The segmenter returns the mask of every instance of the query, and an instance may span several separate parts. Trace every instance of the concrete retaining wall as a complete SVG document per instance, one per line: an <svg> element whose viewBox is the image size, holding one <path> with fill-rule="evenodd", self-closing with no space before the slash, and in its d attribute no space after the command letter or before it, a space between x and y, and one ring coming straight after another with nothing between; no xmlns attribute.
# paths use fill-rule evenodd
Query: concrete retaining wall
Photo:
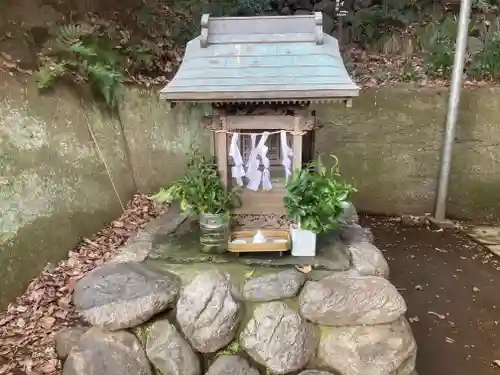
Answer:
<svg viewBox="0 0 500 375"><path fill-rule="evenodd" d="M0 265L0 306L23 290L28 280L38 274L47 262L60 260L83 236L88 236L100 229L104 223L119 215L121 208L102 161L90 136L87 123L91 126L122 200L126 201L134 191L151 192L182 172L184 156L195 142L207 150L211 145L210 134L201 128L200 119L205 112L205 108L179 107L170 111L164 103L158 101L154 90L128 89L120 109L120 120L110 116L88 101L81 101L68 89L58 89L56 93L40 96L33 83L22 79L0 74ZM318 152L334 153L340 158L342 170L347 179L352 179L360 190L354 199L358 209L386 214L431 212L437 183L438 166L447 97L447 90L417 90L402 87L364 91L349 109L338 106L318 106L318 115L325 125L317 137ZM500 214L499 197L500 171L497 166L500 153L497 143L500 138L500 89L484 89L465 90L463 98L453 164L449 209L450 216L466 218L499 218Z"/></svg>
<svg viewBox="0 0 500 375"><path fill-rule="evenodd" d="M448 96L448 89L415 89L401 87L368 90L364 90L351 108L318 106L318 116L327 123L318 136L318 151L326 153L334 153L339 157L344 175L353 179L359 190L355 199L358 209L386 214L403 213L422 214L433 211ZM454 151L449 196L448 216L460 218L491 219L500 217L500 149L498 145L500 137L500 88L464 89L462 98Z"/></svg>
<svg viewBox="0 0 500 375"><path fill-rule="evenodd" d="M193 140L202 141L208 147L199 125L200 110L192 111L181 108L170 113L165 104L158 102L154 92L134 89L126 93L120 113L122 121L108 115L97 106L81 100L68 89L60 89L54 94L40 95L33 82L0 73L0 265L0 308L13 297L21 293L30 279L38 274L48 262L62 259L82 238L98 231L103 225L119 215L121 211L120 202L112 186L106 169L88 130L87 123L90 125L121 199L125 203L137 189L148 191L173 178L183 165L184 155Z"/></svg>

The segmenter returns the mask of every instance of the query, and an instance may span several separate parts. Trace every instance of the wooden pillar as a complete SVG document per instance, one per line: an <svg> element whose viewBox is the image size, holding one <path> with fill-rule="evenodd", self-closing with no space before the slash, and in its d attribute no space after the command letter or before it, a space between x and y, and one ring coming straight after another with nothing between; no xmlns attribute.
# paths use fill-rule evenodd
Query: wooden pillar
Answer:
<svg viewBox="0 0 500 375"><path fill-rule="evenodd" d="M301 116L295 116L294 132L293 137L292 149L293 155L293 159L292 166L294 171L302 168L302 148L303 136L297 133L302 131L301 127L301 123L303 119Z"/></svg>
<svg viewBox="0 0 500 375"><path fill-rule="evenodd" d="M312 130L310 130L310 148L311 146L310 161L311 161L315 160L318 155L318 153L316 149L316 133L318 130L316 115L316 110L311 110L309 114L309 118L312 123L313 123Z"/></svg>
<svg viewBox="0 0 500 375"><path fill-rule="evenodd" d="M226 129L227 131L226 117L222 114L220 115L221 125L221 132L215 132L214 139L215 156L217 160L217 164L221 180L221 181L226 187L228 184L228 155L227 140L227 136Z"/></svg>

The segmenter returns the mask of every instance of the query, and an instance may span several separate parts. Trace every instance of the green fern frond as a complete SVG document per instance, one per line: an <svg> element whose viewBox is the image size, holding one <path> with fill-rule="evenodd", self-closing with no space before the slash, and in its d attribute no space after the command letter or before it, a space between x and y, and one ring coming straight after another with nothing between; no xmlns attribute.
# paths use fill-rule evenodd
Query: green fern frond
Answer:
<svg viewBox="0 0 500 375"><path fill-rule="evenodd" d="M82 42L79 41L69 46L68 50L76 54L85 59L92 58L94 58L98 56L97 51L91 46L84 45Z"/></svg>
<svg viewBox="0 0 500 375"><path fill-rule="evenodd" d="M97 42L93 41L89 41L85 42L78 42L70 46L68 49L71 52L79 59L86 61L90 64L102 63L102 64L111 66L115 67L118 63L120 59L119 55L111 48L104 48L100 46Z"/></svg>
<svg viewBox="0 0 500 375"><path fill-rule="evenodd" d="M79 42L84 37L92 35L94 29L90 26L85 24L69 24L65 25L59 26L52 32L57 42L63 45L70 46L74 44Z"/></svg>
<svg viewBox="0 0 500 375"><path fill-rule="evenodd" d="M123 87L124 77L120 63L121 59L119 54L109 45L109 41L98 32L98 28L84 24L70 24L57 27L51 32L52 37L45 46L48 55L53 56L38 70L37 83L39 89L47 88L53 85L56 79L70 72L74 79L88 81L96 93L103 98L107 105L113 109L117 107L118 99Z"/></svg>
<svg viewBox="0 0 500 375"><path fill-rule="evenodd" d="M65 61L60 61L48 60L38 71L36 75L36 81L38 89L43 90L52 87L56 80L66 74L66 65Z"/></svg>
<svg viewBox="0 0 500 375"><path fill-rule="evenodd" d="M98 44L92 44L91 46L97 55L98 60L102 62L111 66L115 67L119 64L120 60L120 56L118 52L113 49L109 47L104 45L102 46Z"/></svg>
<svg viewBox="0 0 500 375"><path fill-rule="evenodd" d="M50 30L51 37L44 45L43 53L45 54L56 55L67 52L69 48L75 44L82 42L86 38L93 35L94 30L91 26L84 24L70 24L66 25L60 25L56 26Z"/></svg>
<svg viewBox="0 0 500 375"><path fill-rule="evenodd" d="M101 94L108 106L115 108L117 104L119 96L123 87L124 76L120 72L109 66L99 63L94 64L83 64L83 66L86 71L91 83L96 90Z"/></svg>

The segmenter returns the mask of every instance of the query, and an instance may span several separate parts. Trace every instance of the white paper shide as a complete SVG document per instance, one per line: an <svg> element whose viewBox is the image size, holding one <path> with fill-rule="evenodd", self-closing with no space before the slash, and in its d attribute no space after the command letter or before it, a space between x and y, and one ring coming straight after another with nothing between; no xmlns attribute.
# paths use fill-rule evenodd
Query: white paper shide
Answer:
<svg viewBox="0 0 500 375"><path fill-rule="evenodd" d="M250 152L246 164L244 163L239 143L241 134L236 133L232 134L229 155L234 160L234 165L231 169L231 175L239 186L244 186L243 176L248 180L246 186L249 190L256 191L260 189L264 191L268 191L272 189L272 185L269 168L270 162L267 154L269 149L266 143L271 133L265 132L261 134L250 134ZM283 166L286 180L291 176L292 157L293 157L292 151L287 142L287 132L283 130L279 132L280 136L280 144L282 159L281 163Z"/></svg>

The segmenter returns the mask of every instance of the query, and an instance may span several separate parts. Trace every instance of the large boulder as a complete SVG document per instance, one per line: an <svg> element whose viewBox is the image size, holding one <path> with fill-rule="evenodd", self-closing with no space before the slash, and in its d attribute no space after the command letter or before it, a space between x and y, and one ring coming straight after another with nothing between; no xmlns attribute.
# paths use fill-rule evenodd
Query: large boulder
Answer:
<svg viewBox="0 0 500 375"><path fill-rule="evenodd" d="M238 325L241 318L239 297L235 286L232 282L229 274L219 271L203 272L186 286L180 295L177 305L176 318L184 334L196 350L203 353L213 353L229 344L235 336Z"/></svg>
<svg viewBox="0 0 500 375"><path fill-rule="evenodd" d="M259 372L255 368L251 367L247 361L243 358L239 356L233 355L220 355L209 368L205 375L259 375Z"/></svg>
<svg viewBox="0 0 500 375"><path fill-rule="evenodd" d="M281 302L276 301L263 304L256 308L251 319L240 336L240 343L245 350L254 360L267 368L272 372L278 374L286 374L304 368L316 349L316 344L312 325L305 320L295 311L291 309Z"/></svg>
<svg viewBox="0 0 500 375"><path fill-rule="evenodd" d="M368 325L389 323L401 317L406 311L407 307L403 298L392 284L382 277L370 276L360 276L347 273L343 273L315 282L307 282L300 295L299 301L301 314L310 321L320 324L332 326L361 325Z"/></svg>
<svg viewBox="0 0 500 375"><path fill-rule="evenodd" d="M379 276L388 279L389 277L389 266L382 253L376 246L368 242L359 242L349 246L349 250L352 256L352 264L355 270L357 270L360 275L365 276Z"/></svg>
<svg viewBox="0 0 500 375"><path fill-rule="evenodd" d="M188 343L182 337L171 323L165 319L161 319L146 325L144 329L145 335L144 340L144 344L147 356L156 369L162 374L169 375L200 375L201 371L199 359Z"/></svg>
<svg viewBox="0 0 500 375"><path fill-rule="evenodd" d="M84 327L76 326L78 327L65 328L61 330L55 335L54 340L56 352L59 358L64 359L67 357L73 347L77 345L83 335L89 328Z"/></svg>
<svg viewBox="0 0 500 375"><path fill-rule="evenodd" d="M73 299L76 309L90 324L109 330L117 330L134 327L148 321L151 317L173 305L180 288L180 279L175 275L165 272L160 272L142 263L134 262L127 262L123 263L109 263L95 269L89 273L78 282L74 292Z"/></svg>
<svg viewBox="0 0 500 375"><path fill-rule="evenodd" d="M63 375L152 375L150 364L139 342L134 335L125 331L113 332L108 332L102 331L98 328L92 328L83 335L78 343L71 351L63 367Z"/></svg>
<svg viewBox="0 0 500 375"><path fill-rule="evenodd" d="M246 281L243 288L243 297L249 301L264 302L295 297L306 280L306 276L295 269L290 269L281 272L253 278Z"/></svg>
<svg viewBox="0 0 500 375"><path fill-rule="evenodd" d="M341 214L339 215L338 220L340 223L345 224L357 224L359 220L357 212L352 202L345 201L347 202L342 202L342 206L343 210Z"/></svg>
<svg viewBox="0 0 500 375"><path fill-rule="evenodd" d="M299 375L334 375L331 373L326 371L320 370L305 370L307 371L300 372Z"/></svg>
<svg viewBox="0 0 500 375"><path fill-rule="evenodd" d="M339 229L340 237L341 240L348 245L351 245L357 243L364 242L368 242L372 243L374 239L373 234L369 228L364 228L357 224L353 223L349 224L342 224Z"/></svg>
<svg viewBox="0 0 500 375"><path fill-rule="evenodd" d="M415 370L416 344L409 325L403 316L390 324L370 326L342 327L323 327L318 352L319 365L323 368L329 368L334 373L345 375L409 375Z"/></svg>

